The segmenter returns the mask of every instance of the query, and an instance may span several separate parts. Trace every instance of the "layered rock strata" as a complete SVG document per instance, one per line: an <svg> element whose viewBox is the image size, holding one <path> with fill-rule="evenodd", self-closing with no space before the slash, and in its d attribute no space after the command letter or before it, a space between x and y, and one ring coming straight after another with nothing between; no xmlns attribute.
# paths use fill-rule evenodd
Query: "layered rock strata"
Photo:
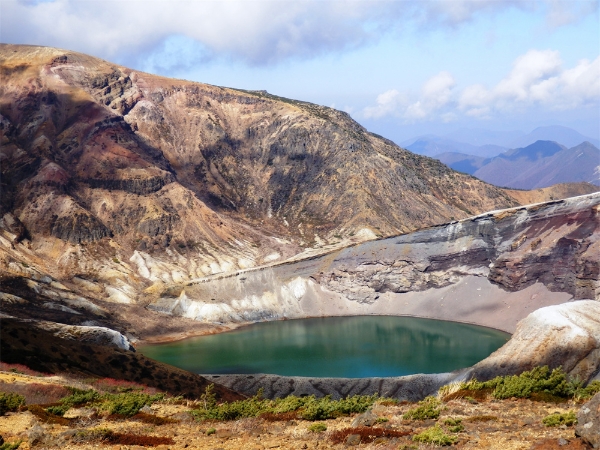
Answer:
<svg viewBox="0 0 600 450"><path fill-rule="evenodd" d="M316 316L382 314L415 316L474 323L513 332L518 321L540 307L567 302L576 299L599 299L600 238L600 193L586 196L494 212L396 237L359 244L323 255L294 262L239 272L233 275L202 278L183 285L172 285L148 306L154 310L206 322L235 323Z"/></svg>

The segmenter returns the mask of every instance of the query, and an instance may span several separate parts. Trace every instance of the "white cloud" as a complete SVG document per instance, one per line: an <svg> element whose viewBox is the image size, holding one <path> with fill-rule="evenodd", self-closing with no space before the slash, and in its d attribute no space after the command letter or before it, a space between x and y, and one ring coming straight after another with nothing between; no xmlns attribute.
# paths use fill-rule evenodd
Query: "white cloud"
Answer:
<svg viewBox="0 0 600 450"><path fill-rule="evenodd" d="M206 58L220 56L244 61L250 64L268 64L295 57L310 58L326 52L339 52L374 42L389 30L406 28L413 24L423 27L457 27L483 14L492 14L511 8L526 10L541 9L546 11L548 22L555 26L575 21L591 13L597 13L598 0L541 0L534 2L527 0L433 0L411 1L350 0L341 1L313 0L45 0L1 0L0 26L3 42L58 46L122 61L135 55L150 55L157 51L159 56L180 51L167 46L174 37L188 40L189 46L181 52L192 64Z"/></svg>
<svg viewBox="0 0 600 450"><path fill-rule="evenodd" d="M536 105L541 105L551 109L571 109L600 102L600 56L591 62L584 59L571 69L564 69L559 52L548 50L543 51L531 50L517 58L510 73L490 90L481 85L468 86L462 91L458 103L459 109L472 116L487 115L491 110L503 111L529 107Z"/></svg>
<svg viewBox="0 0 600 450"><path fill-rule="evenodd" d="M207 54L224 56L242 60L251 64L264 64L296 56L307 57L330 51L339 51L356 47L375 39L390 22L390 10L398 9L395 3L385 2L372 8L372 2L366 1L333 2L316 0L295 1L281 0L246 1L238 0L157 0L153 1L131 0L57 0L40 3L18 0L2 0L1 24L3 42L26 43L56 46L83 51L111 59L162 49L166 40L175 36L183 37L203 48Z"/></svg>
<svg viewBox="0 0 600 450"><path fill-rule="evenodd" d="M421 90L421 98L407 107L403 115L407 119L425 119L436 113L450 102L452 97L452 90L456 84L452 75L448 71L443 71L429 79L423 86Z"/></svg>
<svg viewBox="0 0 600 450"><path fill-rule="evenodd" d="M392 89L378 95L375 106L368 107L363 110L363 116L367 118L380 118L389 115L395 114L401 106L406 104L406 100L405 96L395 89Z"/></svg>
<svg viewBox="0 0 600 450"><path fill-rule="evenodd" d="M400 117L408 121L439 119L445 122L456 120L460 114L477 118L490 118L497 114L540 106L550 110L565 110L600 104L600 56L593 61L585 59L578 62L573 68L564 69L559 52L550 50L531 50L516 59L510 72L494 86L489 88L481 84L469 85L460 90L455 88L456 82L449 72L442 72L432 77L423 84L419 97L409 100L409 94L403 94L396 90L390 90L378 96L376 106L367 107L363 111L364 118L378 118L389 115Z"/></svg>

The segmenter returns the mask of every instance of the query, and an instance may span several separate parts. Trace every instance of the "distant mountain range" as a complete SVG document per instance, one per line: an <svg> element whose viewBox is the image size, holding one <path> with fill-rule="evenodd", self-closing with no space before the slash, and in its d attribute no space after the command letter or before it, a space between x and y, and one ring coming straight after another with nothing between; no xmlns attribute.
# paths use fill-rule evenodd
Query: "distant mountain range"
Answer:
<svg viewBox="0 0 600 450"><path fill-rule="evenodd" d="M475 155L481 157L493 157L507 150L507 148L492 144L481 145L479 146L453 140L433 135L428 135L400 143L401 147L406 148L415 153L431 157L436 157L441 154L448 153L458 153L471 155Z"/></svg>
<svg viewBox="0 0 600 450"><path fill-rule="evenodd" d="M600 140L585 136L573 129L562 126L547 126L537 128L528 134L518 130L501 131L461 128L445 136L429 135L419 136L400 143L402 147L422 155L433 157L446 153L460 153L480 157L487 158L499 155L509 149L523 148L534 143L539 140L553 141L570 148L574 147L586 141L600 148Z"/></svg>
<svg viewBox="0 0 600 450"><path fill-rule="evenodd" d="M471 174L480 179L495 185L520 189L536 189L559 183L572 182L588 182L600 186L600 150L589 142L584 142L571 148L552 141L539 140L534 143L525 147L509 150L493 158L489 158L453 152L443 153L435 157L455 170Z"/></svg>

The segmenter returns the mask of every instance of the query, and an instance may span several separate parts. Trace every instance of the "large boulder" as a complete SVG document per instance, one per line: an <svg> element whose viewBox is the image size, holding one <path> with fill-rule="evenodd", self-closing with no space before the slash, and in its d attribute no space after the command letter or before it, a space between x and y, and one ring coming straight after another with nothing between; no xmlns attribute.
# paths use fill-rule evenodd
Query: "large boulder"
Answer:
<svg viewBox="0 0 600 450"><path fill-rule="evenodd" d="M499 375L517 374L544 365L554 368L562 366L563 370L571 376L587 382L594 378L600 370L600 302L591 300L581 300L538 309L518 323L515 333L507 343L489 357L474 366L469 373L469 375L483 381Z"/></svg>

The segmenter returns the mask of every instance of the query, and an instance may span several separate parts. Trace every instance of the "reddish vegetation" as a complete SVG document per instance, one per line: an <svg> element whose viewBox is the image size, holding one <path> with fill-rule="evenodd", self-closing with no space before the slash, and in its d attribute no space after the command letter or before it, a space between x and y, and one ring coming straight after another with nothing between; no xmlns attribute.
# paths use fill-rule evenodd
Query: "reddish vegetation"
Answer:
<svg viewBox="0 0 600 450"><path fill-rule="evenodd" d="M335 431L331 434L330 438L333 443L336 444L344 442L349 435L360 435L361 439L361 443L368 443L372 442L376 439L382 437L389 438L406 436L412 434L407 431L398 431L381 428L361 427L353 427Z"/></svg>
<svg viewBox="0 0 600 450"><path fill-rule="evenodd" d="M152 395L157 393L160 391L158 389L137 383L124 380L119 380L111 378L103 378L91 383L97 390L106 392L115 393L130 391L137 391Z"/></svg>
<svg viewBox="0 0 600 450"><path fill-rule="evenodd" d="M0 392L20 394L25 397L25 404L44 404L55 403L70 393L65 387L58 385L35 383L24 384L16 383L8 383L0 382Z"/></svg>
<svg viewBox="0 0 600 450"><path fill-rule="evenodd" d="M497 421L498 417L497 416L487 415L478 415L480 416L475 416L469 417L465 419L465 422L482 422Z"/></svg>
<svg viewBox="0 0 600 450"><path fill-rule="evenodd" d="M0 371L13 372L37 377L44 376L52 376L52 374L43 373L38 371L33 370L28 367L24 365L15 363L11 364L0 361Z"/></svg>
<svg viewBox="0 0 600 450"><path fill-rule="evenodd" d="M50 424L56 424L65 426L69 426L73 420L51 414L46 411L42 406L38 405L31 405L26 408L30 412L35 416L42 422Z"/></svg>

